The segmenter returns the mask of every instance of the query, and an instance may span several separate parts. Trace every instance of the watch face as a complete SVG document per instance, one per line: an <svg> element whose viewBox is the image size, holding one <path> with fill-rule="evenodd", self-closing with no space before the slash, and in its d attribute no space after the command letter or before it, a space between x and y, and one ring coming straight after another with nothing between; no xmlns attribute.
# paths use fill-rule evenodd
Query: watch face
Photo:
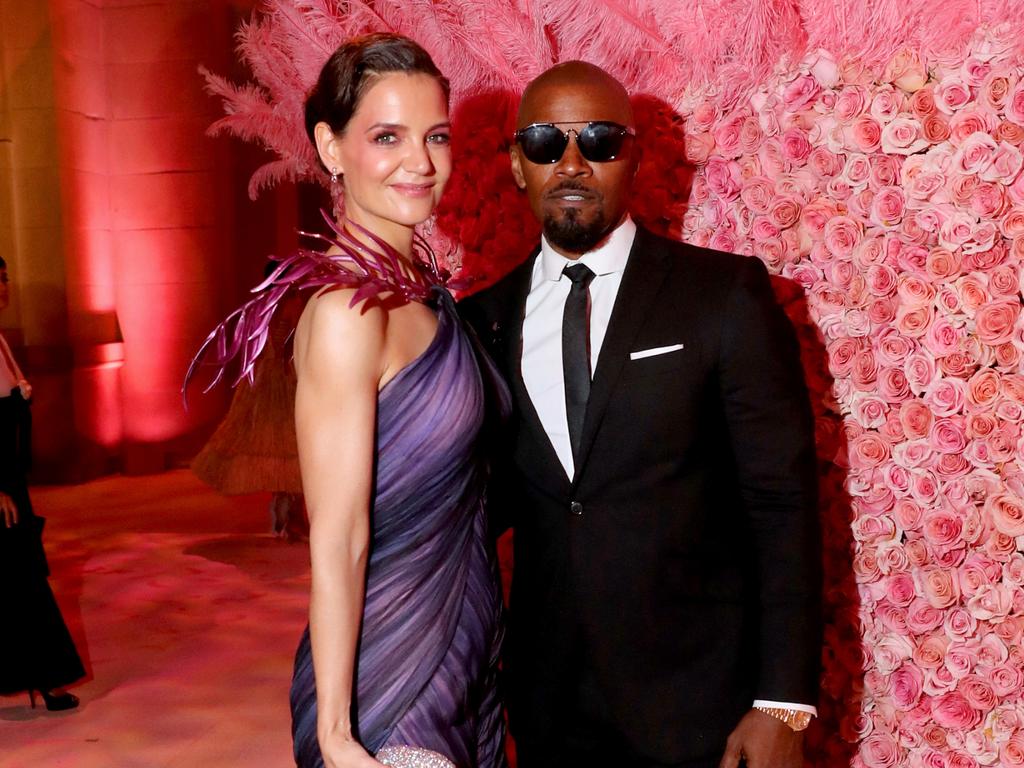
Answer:
<svg viewBox="0 0 1024 768"><path fill-rule="evenodd" d="M812 717L810 713L801 711L797 711L790 714L789 724L794 730L799 731L806 729L808 727Z"/></svg>

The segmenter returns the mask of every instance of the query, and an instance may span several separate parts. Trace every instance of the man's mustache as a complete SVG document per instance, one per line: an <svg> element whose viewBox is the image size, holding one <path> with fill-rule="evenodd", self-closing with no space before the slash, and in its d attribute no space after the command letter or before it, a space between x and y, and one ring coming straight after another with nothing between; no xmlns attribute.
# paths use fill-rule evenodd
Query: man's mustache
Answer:
<svg viewBox="0 0 1024 768"><path fill-rule="evenodd" d="M599 199L603 199L602 193L598 190L573 180L567 180L548 191L545 195L546 198L556 197L566 192L577 192L589 197Z"/></svg>

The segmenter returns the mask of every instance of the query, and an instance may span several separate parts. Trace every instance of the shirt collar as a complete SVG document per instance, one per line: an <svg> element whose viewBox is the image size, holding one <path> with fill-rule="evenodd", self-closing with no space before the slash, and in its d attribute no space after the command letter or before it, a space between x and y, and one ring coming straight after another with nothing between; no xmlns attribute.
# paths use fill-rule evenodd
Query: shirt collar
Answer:
<svg viewBox="0 0 1024 768"><path fill-rule="evenodd" d="M569 260L554 250L542 234L541 241L540 264L543 278L555 282L559 280L565 267L574 263L583 263L599 276L620 272L624 270L635 236L637 227L628 214L621 224L608 236L600 247L586 253L575 261Z"/></svg>

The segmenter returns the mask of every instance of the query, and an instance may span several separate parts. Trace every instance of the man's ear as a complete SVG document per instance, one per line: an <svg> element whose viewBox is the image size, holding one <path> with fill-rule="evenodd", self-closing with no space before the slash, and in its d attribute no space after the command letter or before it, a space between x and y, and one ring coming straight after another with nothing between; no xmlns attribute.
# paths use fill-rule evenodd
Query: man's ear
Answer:
<svg viewBox="0 0 1024 768"><path fill-rule="evenodd" d="M517 145L513 145L510 149L511 170L517 186L520 190L525 190L526 186L526 181L522 169L522 158L520 149Z"/></svg>
<svg viewBox="0 0 1024 768"><path fill-rule="evenodd" d="M319 157L324 166L333 174L343 175L344 171L339 144L339 138L326 122L321 121L314 126L314 136Z"/></svg>

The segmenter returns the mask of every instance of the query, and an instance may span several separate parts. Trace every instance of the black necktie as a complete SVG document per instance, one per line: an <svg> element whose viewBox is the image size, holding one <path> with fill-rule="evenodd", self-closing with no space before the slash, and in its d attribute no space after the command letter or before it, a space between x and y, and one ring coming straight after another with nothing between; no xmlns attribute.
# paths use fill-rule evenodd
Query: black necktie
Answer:
<svg viewBox="0 0 1024 768"><path fill-rule="evenodd" d="M563 272L573 283L564 307L562 333L563 373L564 377L568 428L574 464L578 461L578 457L586 407L591 385L590 337L589 328L589 285L595 275L585 264L573 264L565 268Z"/></svg>

